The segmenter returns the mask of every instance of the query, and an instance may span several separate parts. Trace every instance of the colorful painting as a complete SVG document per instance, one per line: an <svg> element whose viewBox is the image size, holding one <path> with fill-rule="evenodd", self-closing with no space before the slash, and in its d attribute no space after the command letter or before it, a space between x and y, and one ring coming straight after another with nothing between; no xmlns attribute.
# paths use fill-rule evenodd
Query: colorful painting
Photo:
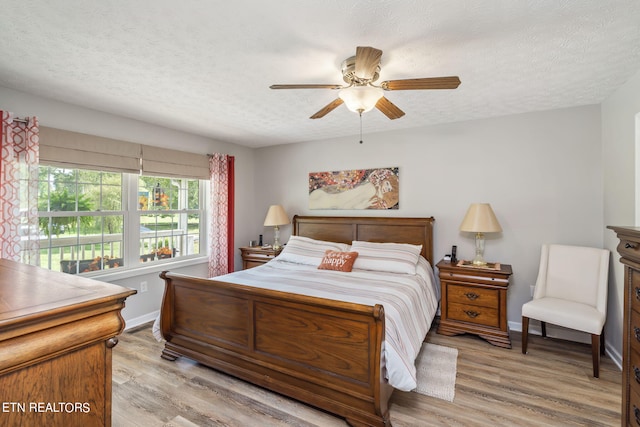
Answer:
<svg viewBox="0 0 640 427"><path fill-rule="evenodd" d="M309 173L309 209L399 209L399 167L386 168L322 172Z"/></svg>

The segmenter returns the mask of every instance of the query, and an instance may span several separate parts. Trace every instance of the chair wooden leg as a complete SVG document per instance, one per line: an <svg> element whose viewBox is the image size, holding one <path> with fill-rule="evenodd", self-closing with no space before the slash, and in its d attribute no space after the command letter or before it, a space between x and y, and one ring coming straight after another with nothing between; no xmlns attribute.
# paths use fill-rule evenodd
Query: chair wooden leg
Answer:
<svg viewBox="0 0 640 427"><path fill-rule="evenodd" d="M546 338L547 337L546 326L546 322L541 321L541 329L542 337Z"/></svg>
<svg viewBox="0 0 640 427"><path fill-rule="evenodd" d="M522 319L522 353L525 354L527 353L528 338L528 334L529 318L523 316Z"/></svg>
<svg viewBox="0 0 640 427"><path fill-rule="evenodd" d="M605 355L605 336L604 327L603 329L600 336L600 352L601 356Z"/></svg>
<svg viewBox="0 0 640 427"><path fill-rule="evenodd" d="M592 348L593 370L593 375L595 378L599 378L599 371L600 349L600 341L601 337L600 335L592 334Z"/></svg>

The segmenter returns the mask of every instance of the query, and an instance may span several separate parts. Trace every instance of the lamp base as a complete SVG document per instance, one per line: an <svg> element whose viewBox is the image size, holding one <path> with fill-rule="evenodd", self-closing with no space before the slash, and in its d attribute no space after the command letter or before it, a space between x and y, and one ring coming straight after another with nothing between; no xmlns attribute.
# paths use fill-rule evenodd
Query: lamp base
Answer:
<svg viewBox="0 0 640 427"><path fill-rule="evenodd" d="M477 256L472 260L472 264L475 266L477 266L482 267L487 266L487 262L482 258L478 258Z"/></svg>
<svg viewBox="0 0 640 427"><path fill-rule="evenodd" d="M476 235L475 240L476 248L475 252L475 256L472 262L474 266L486 266L487 264L483 257L485 244L484 243L484 235L479 232Z"/></svg>
<svg viewBox="0 0 640 427"><path fill-rule="evenodd" d="M274 228L274 240L273 249L278 250L280 250L282 247L279 240L279 228L280 227L276 226Z"/></svg>

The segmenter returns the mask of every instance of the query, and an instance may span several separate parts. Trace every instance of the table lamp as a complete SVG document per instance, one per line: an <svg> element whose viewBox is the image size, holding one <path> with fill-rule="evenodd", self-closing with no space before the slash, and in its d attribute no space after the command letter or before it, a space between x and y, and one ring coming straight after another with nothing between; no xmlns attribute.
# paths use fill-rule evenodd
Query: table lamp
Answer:
<svg viewBox="0 0 640 427"><path fill-rule="evenodd" d="M281 247L279 240L279 226L282 225L289 224L289 220L287 215L285 211L281 205L271 205L268 210L267 215L264 222L264 226L274 226L274 241L273 248L278 251Z"/></svg>
<svg viewBox="0 0 640 427"><path fill-rule="evenodd" d="M475 240L476 247L475 252L475 257L472 262L474 266L486 266L487 264L484 259L484 233L495 232L501 232L502 229L489 203L475 203L470 205L468 210L459 229L460 231L476 233Z"/></svg>

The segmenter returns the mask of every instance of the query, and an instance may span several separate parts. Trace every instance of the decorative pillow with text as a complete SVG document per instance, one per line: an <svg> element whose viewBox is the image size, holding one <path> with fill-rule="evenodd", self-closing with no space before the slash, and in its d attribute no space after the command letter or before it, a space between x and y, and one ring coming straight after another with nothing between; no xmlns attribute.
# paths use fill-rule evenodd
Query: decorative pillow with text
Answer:
<svg viewBox="0 0 640 427"><path fill-rule="evenodd" d="M318 269L327 270L331 270L345 272L351 272L355 261L358 256L358 252L346 252L327 250L323 258L321 263L318 267Z"/></svg>

